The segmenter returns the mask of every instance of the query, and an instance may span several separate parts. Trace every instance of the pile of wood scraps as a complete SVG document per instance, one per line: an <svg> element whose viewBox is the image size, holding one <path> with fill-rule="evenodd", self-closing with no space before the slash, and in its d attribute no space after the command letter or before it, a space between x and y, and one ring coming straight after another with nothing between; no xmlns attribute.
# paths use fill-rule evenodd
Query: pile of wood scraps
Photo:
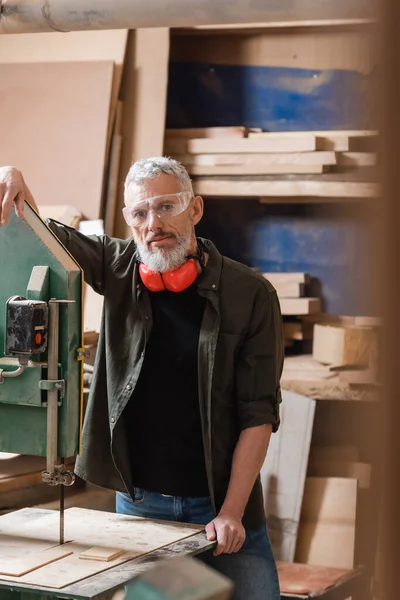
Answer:
<svg viewBox="0 0 400 600"><path fill-rule="evenodd" d="M271 198L288 197L292 199L318 198L333 199L347 198L353 199L380 196L375 168L376 163L377 131L346 131L268 132L257 131L242 127L215 127L217 128L166 129L164 152L182 163L193 178L195 191L204 196L231 196L258 197L263 202L270 202Z"/></svg>

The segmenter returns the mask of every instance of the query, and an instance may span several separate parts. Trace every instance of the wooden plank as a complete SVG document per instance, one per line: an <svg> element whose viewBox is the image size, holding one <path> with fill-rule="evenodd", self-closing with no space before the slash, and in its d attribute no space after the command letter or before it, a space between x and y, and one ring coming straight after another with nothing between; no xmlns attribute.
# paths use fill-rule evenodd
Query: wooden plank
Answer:
<svg viewBox="0 0 400 600"><path fill-rule="evenodd" d="M68 544L63 544L65 545L39 552L31 553L25 556L13 560L5 561L2 560L0 564L0 575L19 577L52 563L60 560L63 558L73 554L73 550L71 550Z"/></svg>
<svg viewBox="0 0 400 600"><path fill-rule="evenodd" d="M173 35L180 35L195 34L202 35L210 32L222 32L226 35L230 34L235 36L244 32L251 33L257 33L261 30L267 29L268 30L293 28L301 30L305 28L317 28L321 27L330 29L331 28L344 27L348 26L352 28L355 26L372 25L378 22L374 19L358 19L344 18L342 19L325 19L290 21L286 21L250 23L199 25L191 27L173 28Z"/></svg>
<svg viewBox="0 0 400 600"><path fill-rule="evenodd" d="M96 546L97 547L92 547L85 551L79 554L79 559L86 560L94 560L103 561L107 562L115 559L122 555L125 551L122 549L111 548Z"/></svg>
<svg viewBox="0 0 400 600"><path fill-rule="evenodd" d="M294 316L320 312L321 308L321 302L319 298L280 298L280 304L282 315L290 316Z"/></svg>
<svg viewBox="0 0 400 600"><path fill-rule="evenodd" d="M262 164L255 162L254 164L238 165L228 165L204 166L198 165L188 166L187 170L190 175L199 176L228 175L253 175L276 174L321 174L325 171L323 165L316 164L308 165L303 164L293 165L274 165Z"/></svg>
<svg viewBox="0 0 400 600"><path fill-rule="evenodd" d="M118 178L120 166L120 162L122 147L122 135L115 133L112 139L109 167L108 178L106 192L105 221L105 233L110 236L114 235L115 216L117 199L118 183Z"/></svg>
<svg viewBox="0 0 400 600"><path fill-rule="evenodd" d="M308 198L312 197L323 198L356 198L379 197L380 191L379 185L374 183L343 182L333 181L275 180L259 181L251 180L245 181L239 180L223 180L203 179L194 181L194 188L197 194L205 196L246 197L259 197L261 202L270 202L269 198L287 197L295 197Z"/></svg>
<svg viewBox="0 0 400 600"><path fill-rule="evenodd" d="M372 140L376 139L377 131L357 130L322 131L298 132L283 132L279 134L283 137L292 138L303 137L307 133L316 136L316 150L330 150L338 152L342 152L355 151L362 152L364 148L368 147ZM250 138L267 139L277 134L270 132L248 134Z"/></svg>
<svg viewBox="0 0 400 600"><path fill-rule="evenodd" d="M300 298L305 296L305 285L301 283L289 282L285 282L287 283L275 284L274 286L278 295L279 299L286 298Z"/></svg>
<svg viewBox="0 0 400 600"><path fill-rule="evenodd" d="M371 349L373 341L373 329L353 326L351 327L342 327L314 324L313 347L313 358L321 363L339 366L349 365L352 366L366 366L369 364Z"/></svg>
<svg viewBox="0 0 400 600"><path fill-rule="evenodd" d="M350 167L353 166L361 167L374 166L377 164L377 157L375 153L359 152L338 152L336 156L337 156L337 164L340 166Z"/></svg>
<svg viewBox="0 0 400 600"><path fill-rule="evenodd" d="M306 315L301 317L301 320L307 322L314 324L317 323L328 325L349 326L356 325L355 319L357 318L353 316L339 315L325 313L321 313L316 315Z"/></svg>
<svg viewBox="0 0 400 600"><path fill-rule="evenodd" d="M117 208L115 218L114 235L125 238L131 235L131 231L123 219L122 210L124 199L124 182L132 162L145 157L163 155L166 111L170 37L169 29L160 27L131 30L129 34L121 93L121 99L123 103L122 126L123 137L118 184Z"/></svg>
<svg viewBox="0 0 400 600"><path fill-rule="evenodd" d="M337 153L328 151L314 151L312 152L264 153L261 152L256 154L248 153L194 154L178 154L174 153L174 158L183 164L197 166L242 165L251 165L256 161L265 165L321 165L326 166L337 164Z"/></svg>
<svg viewBox="0 0 400 600"><path fill-rule="evenodd" d="M261 472L261 478L264 494L264 502L269 532L275 556L278 560L293 561L295 553L297 534L299 524L307 466L315 413L315 401L299 395L284 391L281 414L281 424L277 433L272 436L266 459Z"/></svg>
<svg viewBox="0 0 400 600"><path fill-rule="evenodd" d="M170 128L165 130L165 137L167 142L171 138L179 138L184 139L197 138L195 139L204 138L244 138L248 132L248 128L241 126L234 126L232 127L214 127L192 128Z"/></svg>
<svg viewBox="0 0 400 600"><path fill-rule="evenodd" d="M367 463L324 460L317 460L314 458L310 457L308 468L308 475L315 477L331 477L357 479L360 490L361 489L369 489L371 482L371 465Z"/></svg>
<svg viewBox="0 0 400 600"><path fill-rule="evenodd" d="M357 480L342 478L325 478L307 477L305 487L295 558L296 562L342 568L352 568L354 564L355 529L357 496Z"/></svg>
<svg viewBox="0 0 400 600"><path fill-rule="evenodd" d="M308 273L294 272L263 272L262 274L273 286L279 285L283 285L287 283L291 283L308 284L310 280L310 277Z"/></svg>
<svg viewBox="0 0 400 600"><path fill-rule="evenodd" d="M0 141L0 164L18 165L39 205L69 205L72 199L82 199L82 213L88 218L95 219L100 217L112 81L113 77L113 62L80 62L68 63L0 64L0 94L2 111L9 116L3 127L3 134ZM49 166L44 171L43 165Z"/></svg>
<svg viewBox="0 0 400 600"><path fill-rule="evenodd" d="M0 45L0 62L9 64L28 63L51 63L78 61L112 61L114 66L107 140L107 150L110 146L112 125L117 105L121 82L124 59L128 35L128 29L108 30L40 33L30 34L10 34L3 38Z"/></svg>
<svg viewBox="0 0 400 600"><path fill-rule="evenodd" d="M311 134L306 133L301 136L290 137L282 136L279 134L272 134L267 138L256 139L252 138L238 139L193 139L187 140L186 147L186 152L195 154L212 153L252 153L263 152L267 153L302 152L309 152L317 149L316 144L316 138ZM260 134L251 134L255 136Z"/></svg>

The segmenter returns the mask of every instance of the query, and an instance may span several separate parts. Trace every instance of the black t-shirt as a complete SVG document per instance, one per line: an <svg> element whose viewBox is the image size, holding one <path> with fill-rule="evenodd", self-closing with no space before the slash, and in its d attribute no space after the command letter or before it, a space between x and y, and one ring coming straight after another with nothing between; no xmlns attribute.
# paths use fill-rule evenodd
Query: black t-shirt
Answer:
<svg viewBox="0 0 400 600"><path fill-rule="evenodd" d="M198 348L199 334L204 311L205 299L197 294L197 284L196 283L180 293L165 291L153 293L149 292L153 317L153 325L138 383L126 409L126 425L130 442L132 472L134 485L149 491L176 496L209 496L206 473L201 426L198 389Z"/></svg>

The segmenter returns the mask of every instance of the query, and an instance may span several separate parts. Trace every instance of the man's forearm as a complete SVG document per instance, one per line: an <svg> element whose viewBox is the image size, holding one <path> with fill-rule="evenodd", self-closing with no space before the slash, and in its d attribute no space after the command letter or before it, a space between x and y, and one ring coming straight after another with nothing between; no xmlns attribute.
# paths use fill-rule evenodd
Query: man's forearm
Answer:
<svg viewBox="0 0 400 600"><path fill-rule="evenodd" d="M264 425L246 429L241 434L234 452L232 466L230 482L225 500L220 512L220 514L226 514L233 515L241 519L242 517L255 481L263 465L268 447L272 431L272 425Z"/></svg>

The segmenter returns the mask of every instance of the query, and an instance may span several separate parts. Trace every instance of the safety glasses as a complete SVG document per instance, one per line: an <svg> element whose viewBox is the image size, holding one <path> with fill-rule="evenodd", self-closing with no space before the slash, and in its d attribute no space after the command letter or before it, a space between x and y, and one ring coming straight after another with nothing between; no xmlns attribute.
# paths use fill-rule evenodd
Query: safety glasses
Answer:
<svg viewBox="0 0 400 600"><path fill-rule="evenodd" d="M193 196L191 192L181 192L179 193L162 195L154 197L128 205L122 209L123 215L127 224L134 227L139 227L145 224L148 220L150 211L154 211L158 218L165 221L180 214L187 208Z"/></svg>

